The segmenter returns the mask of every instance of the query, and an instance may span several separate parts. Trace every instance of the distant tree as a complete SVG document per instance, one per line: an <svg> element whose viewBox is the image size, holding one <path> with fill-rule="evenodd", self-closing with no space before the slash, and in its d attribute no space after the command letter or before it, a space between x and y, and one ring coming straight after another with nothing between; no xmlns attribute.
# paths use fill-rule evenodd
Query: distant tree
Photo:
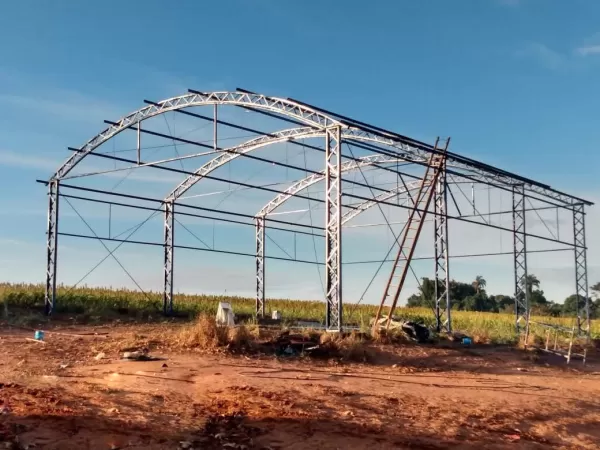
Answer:
<svg viewBox="0 0 600 450"><path fill-rule="evenodd" d="M491 312L498 312L498 308L496 302L486 295L485 292L480 292L468 297L464 299L463 306L464 304L464 310L472 311Z"/></svg>
<svg viewBox="0 0 600 450"><path fill-rule="evenodd" d="M419 293L411 295L407 300L407 306L412 307L430 307L434 304L435 290L435 285L434 281L426 277L422 277L420 284Z"/></svg>
<svg viewBox="0 0 600 450"><path fill-rule="evenodd" d="M435 301L435 281L424 276L421 280L420 291L421 295L425 301L431 304Z"/></svg>
<svg viewBox="0 0 600 450"><path fill-rule="evenodd" d="M498 311L514 311L514 305L515 301L513 297L505 295L497 295L493 296L490 296L490 300L494 302Z"/></svg>
<svg viewBox="0 0 600 450"><path fill-rule="evenodd" d="M486 287L487 283L483 276L479 275L478 275L472 283L472 285L478 294L480 291Z"/></svg>
<svg viewBox="0 0 600 450"><path fill-rule="evenodd" d="M423 303L423 298L421 294L412 294L407 300L407 306L410 307L418 307L425 306Z"/></svg>
<svg viewBox="0 0 600 450"><path fill-rule="evenodd" d="M529 302L531 306L538 305L543 305L547 303L548 303L548 301L545 297L543 291L539 290L536 290L529 293Z"/></svg>
<svg viewBox="0 0 600 450"><path fill-rule="evenodd" d="M533 274L528 274L530 275L527 275L526 279L521 282L521 287L529 293L533 292L533 288L539 289L540 287L540 282L538 278Z"/></svg>
<svg viewBox="0 0 600 450"><path fill-rule="evenodd" d="M557 317L562 315L563 305L552 301L548 301L545 303L531 304L531 314L539 316L548 316Z"/></svg>
<svg viewBox="0 0 600 450"><path fill-rule="evenodd" d="M590 290L592 291L592 297L593 297L598 300L599 298L600 300L600 282L597 283L591 286Z"/></svg>
<svg viewBox="0 0 600 450"><path fill-rule="evenodd" d="M457 304L456 308L460 309L464 309L464 302L467 297L477 294L475 289L472 284L460 282L453 280L451 280L449 284L450 298L454 309Z"/></svg>
<svg viewBox="0 0 600 450"><path fill-rule="evenodd" d="M565 299L562 306L562 314L569 316L575 316L578 310L583 311L585 307L586 302L585 297L580 296L573 294Z"/></svg>

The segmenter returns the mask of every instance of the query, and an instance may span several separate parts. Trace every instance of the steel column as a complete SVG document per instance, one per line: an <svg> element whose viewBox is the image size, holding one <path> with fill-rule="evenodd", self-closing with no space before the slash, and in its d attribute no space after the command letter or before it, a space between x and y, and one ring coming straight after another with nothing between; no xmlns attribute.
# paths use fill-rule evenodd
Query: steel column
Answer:
<svg viewBox="0 0 600 450"><path fill-rule="evenodd" d="M574 249L575 263L575 277L577 301L577 321L578 333L582 332L589 336L590 328L590 312L587 271L587 255L585 231L585 208L583 204L574 205L573 214ZM582 315L584 323L582 325ZM580 307L583 303L583 308Z"/></svg>
<svg viewBox="0 0 600 450"><path fill-rule="evenodd" d="M436 324L438 332L444 331L448 333L452 331L451 316L451 306L449 286L449 264L448 241L447 200L447 190L446 167L444 161L444 166L435 186L434 219L434 253L435 275L435 294Z"/></svg>
<svg viewBox="0 0 600 450"><path fill-rule="evenodd" d="M527 263L526 234L525 190L523 185L517 185L513 187L512 198L513 230L513 241L514 245L513 249L515 282L515 301L516 331L520 331L520 321L525 319L527 326L529 322L529 295Z"/></svg>
<svg viewBox="0 0 600 450"><path fill-rule="evenodd" d="M265 222L264 217L255 217L256 245L256 312L257 316L264 317L265 309Z"/></svg>
<svg viewBox="0 0 600 450"><path fill-rule="evenodd" d="M165 202L165 209L164 232L164 280L163 303L163 311L165 315L170 315L173 311L173 284L174 250L174 218L175 220L174 206L174 202Z"/></svg>
<svg viewBox="0 0 600 450"><path fill-rule="evenodd" d="M45 314L49 316L53 312L56 302L56 288L57 266L57 256L59 205L59 180L51 180L48 185L48 208L47 231L47 258L46 275L45 298Z"/></svg>
<svg viewBox="0 0 600 450"><path fill-rule="evenodd" d="M341 152L341 127L337 126L326 129L325 156L325 235L326 246L325 251L326 284L325 288L326 300L326 329L330 331L341 331L342 327L342 249L341 222L342 204L341 195L342 191L341 180L341 167L342 163Z"/></svg>

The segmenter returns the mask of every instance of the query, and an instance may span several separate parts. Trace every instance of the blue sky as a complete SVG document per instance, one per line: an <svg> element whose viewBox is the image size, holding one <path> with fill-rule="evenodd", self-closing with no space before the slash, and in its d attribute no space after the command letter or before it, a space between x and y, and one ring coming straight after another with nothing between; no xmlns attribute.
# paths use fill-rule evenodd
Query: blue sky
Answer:
<svg viewBox="0 0 600 450"><path fill-rule="evenodd" d="M600 199L598 175L600 131L597 101L600 96L600 3L588 1L530 0L384 1L368 4L359 1L299 2L221 0L217 2L105 1L100 3L67 1L46 2L22 0L5 4L0 19L0 192L0 280L42 282L44 271L45 194L35 178L47 178L67 155L66 146L78 146L103 128L103 119L113 120L142 106L145 98L156 100L184 93L189 87L205 91L244 88L271 95L296 98L430 142L438 135L452 136L452 150L539 180L593 201ZM199 255L188 259L180 271L178 289L189 291L252 293L251 260ZM561 300L572 291L572 254L553 257L531 257L530 264L551 299ZM61 239L60 281L73 284L106 253L100 244ZM310 299L321 295L315 268L295 268L297 275L290 275L290 265L272 265L273 295ZM458 262L453 273L463 280L482 272L492 293L511 292L511 257L498 261ZM123 247L120 256L149 289L160 287L161 251ZM600 218L593 207L588 216L590 283L600 280L600 243L596 234ZM131 281L108 261L87 283L131 286ZM371 275L350 267L348 295L357 298ZM419 276L431 276L430 264L416 265ZM198 225L201 237L212 239L210 227ZM232 232L234 236L250 233L245 250L253 248L250 231ZM466 244L475 239L470 233L456 240ZM223 245L235 243L221 229ZM243 177L248 168L240 165L233 172ZM162 179L161 192L169 189L171 179ZM509 235L501 248L509 251ZM229 208L241 208L243 204L232 202ZM367 249L357 247L355 252L365 255ZM140 189L151 189L147 180ZM160 221L153 228L160 234Z"/></svg>

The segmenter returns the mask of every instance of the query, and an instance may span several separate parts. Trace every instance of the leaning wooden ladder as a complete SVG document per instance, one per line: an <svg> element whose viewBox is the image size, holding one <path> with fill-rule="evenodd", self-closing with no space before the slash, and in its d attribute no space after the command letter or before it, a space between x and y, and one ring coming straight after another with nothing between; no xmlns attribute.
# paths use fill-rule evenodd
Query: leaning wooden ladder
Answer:
<svg viewBox="0 0 600 450"><path fill-rule="evenodd" d="M394 296L386 323L386 329L389 329L393 314L409 269L410 264L431 202L440 173L445 169L447 151L450 140L446 138L444 148L440 147L440 138L438 138L434 147L434 151L430 157L417 194L413 201L413 205L399 241L400 245L380 304L373 325L374 329L379 326L382 310L389 296Z"/></svg>

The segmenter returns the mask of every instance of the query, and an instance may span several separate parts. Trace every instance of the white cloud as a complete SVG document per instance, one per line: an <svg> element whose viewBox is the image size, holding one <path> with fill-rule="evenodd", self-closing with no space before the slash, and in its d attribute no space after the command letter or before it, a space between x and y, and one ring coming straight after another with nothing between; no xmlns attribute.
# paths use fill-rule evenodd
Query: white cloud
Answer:
<svg viewBox="0 0 600 450"><path fill-rule="evenodd" d="M600 55L600 33L596 33L589 37L584 40L583 45L575 49L576 54L581 57L585 57L593 55Z"/></svg>
<svg viewBox="0 0 600 450"><path fill-rule="evenodd" d="M598 45L594 45L581 47L577 49L577 53L582 56L586 56L594 54L600 54L600 44Z"/></svg>
<svg viewBox="0 0 600 450"><path fill-rule="evenodd" d="M565 61L565 57L558 52L541 43L531 42L517 52L516 55L519 57L532 59L549 69L557 69L564 65Z"/></svg>
<svg viewBox="0 0 600 450"><path fill-rule="evenodd" d="M102 100L97 99L85 96L74 91L62 90L56 91L54 88L52 97L42 95L32 96L27 95L7 94L0 95L0 102L12 107L45 114L64 120L97 124L102 124L103 119L115 119L119 117L123 114L123 109Z"/></svg>
<svg viewBox="0 0 600 450"><path fill-rule="evenodd" d="M9 150L0 150L0 166L4 166L51 171L55 170L58 166L57 161L52 160L23 152L17 152Z"/></svg>

